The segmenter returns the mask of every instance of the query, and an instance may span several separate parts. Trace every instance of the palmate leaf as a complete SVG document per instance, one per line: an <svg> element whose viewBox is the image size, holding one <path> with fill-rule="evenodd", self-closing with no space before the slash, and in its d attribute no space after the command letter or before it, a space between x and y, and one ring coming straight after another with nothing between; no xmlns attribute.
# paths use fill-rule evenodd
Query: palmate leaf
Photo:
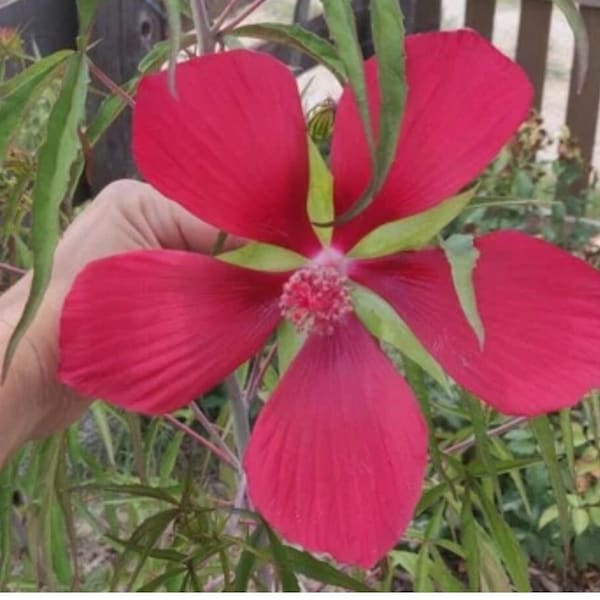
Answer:
<svg viewBox="0 0 600 600"><path fill-rule="evenodd" d="M84 117L88 78L87 58L84 52L78 52L70 57L67 70L59 96L50 114L46 139L40 151L37 175L33 193L32 223L31 234L33 253L33 278L28 298L22 315L9 341L4 358L2 380L5 378L12 358L22 337L31 323L41 303L50 279L53 263L53 257L60 233L59 222L59 214L60 206L71 189L72 169L81 153L78 129Z"/></svg>

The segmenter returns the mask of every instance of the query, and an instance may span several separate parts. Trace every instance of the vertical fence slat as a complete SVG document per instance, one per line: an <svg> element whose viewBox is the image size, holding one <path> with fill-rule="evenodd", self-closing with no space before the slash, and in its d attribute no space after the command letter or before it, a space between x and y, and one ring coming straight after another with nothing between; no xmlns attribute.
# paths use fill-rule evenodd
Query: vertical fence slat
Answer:
<svg viewBox="0 0 600 600"><path fill-rule="evenodd" d="M552 3L547 0L522 0L516 60L524 67L534 87L535 94L534 99L535 108L541 108L545 76L552 11Z"/></svg>
<svg viewBox="0 0 600 600"><path fill-rule="evenodd" d="M116 83L122 84L136 74L139 61L152 48L154 44L165 37L164 24L160 15L152 9L150 4L140 0L102 0L99 4L98 12L95 21L92 40L99 43L88 52L94 63ZM130 147L131 113L127 109L111 126L94 149L92 160L90 190L93 196L108 183L119 178L134 176L137 172L131 153ZM94 114L101 100L100 96L92 95L88 107L90 114Z"/></svg>
<svg viewBox="0 0 600 600"><path fill-rule="evenodd" d="M567 113L567 123L573 135L579 142L586 159L591 161L593 156L596 128L599 113L600 95L600 7L582 5L581 10L588 32L590 44L590 63L587 75L581 94L577 94L577 58L575 57L572 70Z"/></svg>
<svg viewBox="0 0 600 600"><path fill-rule="evenodd" d="M409 29L410 32L422 32L439 30L441 21L441 0L417 0L412 2L412 12Z"/></svg>
<svg viewBox="0 0 600 600"><path fill-rule="evenodd" d="M488 40L492 40L494 17L496 5L496 0L467 0L465 18L465 25L477 31Z"/></svg>

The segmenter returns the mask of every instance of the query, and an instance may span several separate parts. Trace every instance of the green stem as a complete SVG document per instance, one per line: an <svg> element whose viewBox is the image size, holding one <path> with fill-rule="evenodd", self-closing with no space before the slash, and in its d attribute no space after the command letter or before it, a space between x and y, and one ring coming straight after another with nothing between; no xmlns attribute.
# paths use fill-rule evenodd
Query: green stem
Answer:
<svg viewBox="0 0 600 600"><path fill-rule="evenodd" d="M243 400L241 390L234 374L232 374L224 382L231 404L231 408L233 424L233 433L238 457L241 463L250 435L250 430L248 412Z"/></svg>

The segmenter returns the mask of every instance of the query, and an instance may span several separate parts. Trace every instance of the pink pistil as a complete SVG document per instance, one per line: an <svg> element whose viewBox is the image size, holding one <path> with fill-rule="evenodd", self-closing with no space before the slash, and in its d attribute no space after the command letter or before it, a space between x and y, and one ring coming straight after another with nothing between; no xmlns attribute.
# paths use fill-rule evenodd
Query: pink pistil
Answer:
<svg viewBox="0 0 600 600"><path fill-rule="evenodd" d="M283 316L291 322L299 332L323 335L331 335L335 329L335 325L341 321L346 314L352 311L352 302L347 277L341 274L333 265L314 264L295 272L286 283L279 303Z"/></svg>

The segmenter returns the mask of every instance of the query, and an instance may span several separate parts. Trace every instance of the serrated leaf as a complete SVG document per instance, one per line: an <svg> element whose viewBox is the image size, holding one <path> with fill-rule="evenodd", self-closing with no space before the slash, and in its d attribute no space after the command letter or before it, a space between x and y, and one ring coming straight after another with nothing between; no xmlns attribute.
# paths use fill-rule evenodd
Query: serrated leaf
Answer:
<svg viewBox="0 0 600 600"><path fill-rule="evenodd" d="M294 270L300 268L306 263L307 259L299 254L287 249L268 244L252 242L234 250L219 254L216 258L228 263L252 269L264 271L274 272Z"/></svg>
<svg viewBox="0 0 600 600"><path fill-rule="evenodd" d="M355 310L358 317L369 331L378 339L395 347L415 362L445 388L449 390L449 383L439 363L432 357L389 303L370 290L357 284L353 284L351 292Z"/></svg>
<svg viewBox="0 0 600 600"><path fill-rule="evenodd" d="M450 265L453 282L462 310L478 341L482 349L485 341L484 327L479 314L473 280L473 274L479 255L479 251L474 245L472 235L456 234L451 236L441 244Z"/></svg>
<svg viewBox="0 0 600 600"><path fill-rule="evenodd" d="M310 221L314 223L331 222L334 216L333 197L333 181L332 176L326 164L317 147L308 135L309 166L310 174L307 209ZM313 229L324 246L330 243L333 231L332 227L319 227L313 226Z"/></svg>
<svg viewBox="0 0 600 600"><path fill-rule="evenodd" d="M88 77L87 59L84 53L77 53L70 58L68 67L59 96L50 114L46 139L40 150L37 174L33 195L31 239L34 257L33 277L28 298L24 310L8 343L4 357L2 379L5 379L10 363L19 343L34 317L42 301L51 276L54 252L60 234L59 217L60 206L70 188L71 170L80 153L80 144L78 134L78 128L84 117Z"/></svg>
<svg viewBox="0 0 600 600"><path fill-rule="evenodd" d="M375 144L369 112L361 53L356 34L356 27L350 3L336 0L323 0L324 13L330 32L335 40L339 55L346 67L350 84L361 116L371 159L371 178L365 190L352 206L344 213L335 219L335 224L342 224L358 216L369 206L384 183L395 158L406 97L404 40L405 34L403 16L398 2L372 2L370 6L371 10L371 30L378 63L378 83L380 90L381 102L379 116L378 138Z"/></svg>
<svg viewBox="0 0 600 600"><path fill-rule="evenodd" d="M474 196L476 188L474 187L445 201L428 210L406 218L382 225L365 236L349 251L349 256L359 258L373 258L388 255L400 251L420 249L425 246L464 209Z"/></svg>
<svg viewBox="0 0 600 600"><path fill-rule="evenodd" d="M574 34L578 61L577 66L577 88L579 94L582 91L589 66L589 42L587 29L582 16L574 0L552 0L564 14Z"/></svg>
<svg viewBox="0 0 600 600"><path fill-rule="evenodd" d="M335 47L323 38L296 24L290 25L275 23L246 24L227 33L232 36L255 38L276 43L280 43L293 48L309 56L329 69L342 85L346 82L346 69L339 57Z"/></svg>
<svg viewBox="0 0 600 600"><path fill-rule="evenodd" d="M350 2L335 0L322 0L324 14L330 34L335 42L338 55L343 64L348 78L348 82L353 94L363 126L370 157L372 177L367 189L349 210L335 220L336 224L349 220L364 210L370 202L374 193L377 170L375 154L376 148L372 125L369 113L367 91L363 65L363 59L356 29L355 19Z"/></svg>
<svg viewBox="0 0 600 600"><path fill-rule="evenodd" d="M48 79L52 77L58 67L74 53L70 50L62 50L39 60L23 71L0 85L0 163L13 136L22 125L24 115L31 104L32 99L36 98L43 88Z"/></svg>
<svg viewBox="0 0 600 600"><path fill-rule="evenodd" d="M538 442L541 454L547 467L553 492L559 513L559 523L565 556L568 557L570 545L569 524L569 510L567 494L562 475L555 446L554 435L554 431L547 416L541 416L530 420L530 426Z"/></svg>

